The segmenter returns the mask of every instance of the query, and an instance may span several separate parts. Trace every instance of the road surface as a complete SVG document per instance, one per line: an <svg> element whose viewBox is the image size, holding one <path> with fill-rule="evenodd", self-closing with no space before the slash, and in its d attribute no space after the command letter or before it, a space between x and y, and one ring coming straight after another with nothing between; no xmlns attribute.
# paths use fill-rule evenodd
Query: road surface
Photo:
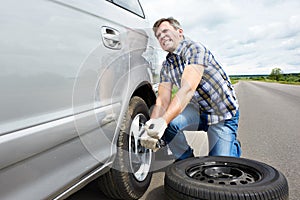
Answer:
<svg viewBox="0 0 300 200"><path fill-rule="evenodd" d="M240 119L240 135L243 145L243 157L254 159L267 163L284 173L288 180L290 191L290 200L298 200L300 195L300 157L299 159L300 151L300 86L288 85L272 83L241 81L236 87L240 105L241 118Z"/></svg>
<svg viewBox="0 0 300 200"><path fill-rule="evenodd" d="M240 109L239 137L242 142L243 157L264 162L274 167L283 173L287 177L290 190L290 200L298 200L300 195L300 149L299 145L300 141L300 86L284 85L273 83L256 82L244 81L240 81L235 87L239 101ZM164 173L162 169L155 172L150 186L146 193L141 199L143 200L164 199L164 192L163 183ZM196 155L205 155L207 151L206 133L202 132L186 132L189 141L193 147L198 147L195 150ZM93 185L89 185L67 199L69 200L94 200L98 199L105 200L110 200L100 193L99 193ZM163 165L173 162L169 160L164 162L160 161L155 165Z"/></svg>

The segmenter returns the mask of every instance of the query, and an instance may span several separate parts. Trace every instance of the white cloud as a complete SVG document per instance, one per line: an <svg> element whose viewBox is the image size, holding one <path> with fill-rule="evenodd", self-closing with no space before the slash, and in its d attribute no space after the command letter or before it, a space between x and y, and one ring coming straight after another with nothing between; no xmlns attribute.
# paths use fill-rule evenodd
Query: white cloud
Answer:
<svg viewBox="0 0 300 200"><path fill-rule="evenodd" d="M196 41L200 42L209 48L223 65L229 74L257 74L264 73L269 74L274 67L280 67L286 73L300 71L300 16L298 13L300 9L300 2L297 0L290 0L286 1L280 0L254 0L250 1L244 0L225 0L221 1L213 0L209 1L203 0L187 0L183 1L167 0L140 0L148 17L151 25L159 18L172 16L180 21L185 31L185 35Z"/></svg>

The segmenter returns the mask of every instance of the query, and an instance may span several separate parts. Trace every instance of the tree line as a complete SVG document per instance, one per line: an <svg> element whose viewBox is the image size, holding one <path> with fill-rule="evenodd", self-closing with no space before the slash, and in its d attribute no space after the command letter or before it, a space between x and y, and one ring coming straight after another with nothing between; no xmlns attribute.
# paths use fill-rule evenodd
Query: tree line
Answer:
<svg viewBox="0 0 300 200"><path fill-rule="evenodd" d="M235 82L242 79L243 80L254 80L261 81L276 82L290 84L299 84L300 86L300 73L285 73L279 68L273 68L270 74L268 75L234 75L230 76L230 79L234 82Z"/></svg>

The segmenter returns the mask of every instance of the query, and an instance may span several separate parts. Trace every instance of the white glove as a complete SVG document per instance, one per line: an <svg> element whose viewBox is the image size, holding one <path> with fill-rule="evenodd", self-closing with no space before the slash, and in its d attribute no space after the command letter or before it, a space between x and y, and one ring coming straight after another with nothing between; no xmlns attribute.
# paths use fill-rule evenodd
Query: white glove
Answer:
<svg viewBox="0 0 300 200"><path fill-rule="evenodd" d="M150 137L157 139L159 139L163 136L164 132L167 127L167 125L166 121L162 118L158 118L154 119L151 119L147 121L145 125L145 129Z"/></svg>
<svg viewBox="0 0 300 200"><path fill-rule="evenodd" d="M155 153L159 148L158 145L157 147L158 139L153 138L149 136L148 135L146 131L145 131L143 135L140 138L140 142L142 146L148 149L152 149Z"/></svg>

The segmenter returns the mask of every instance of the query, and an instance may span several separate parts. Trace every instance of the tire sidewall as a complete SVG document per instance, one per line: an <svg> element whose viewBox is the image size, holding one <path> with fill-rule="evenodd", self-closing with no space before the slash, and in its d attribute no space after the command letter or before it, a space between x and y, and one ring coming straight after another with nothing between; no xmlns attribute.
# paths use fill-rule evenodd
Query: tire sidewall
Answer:
<svg viewBox="0 0 300 200"><path fill-rule="evenodd" d="M263 191L271 191L275 188L286 188L281 183L287 183L285 177L278 171L274 168L264 163L252 160L242 158L226 157L214 157L209 157L192 158L177 162L167 168L165 179L165 184L176 191L184 191L187 187L191 195L199 193L199 187L202 193L204 191L211 194L216 193L221 193L228 196L232 194L240 195L241 194L254 194L258 192L258 191L262 191L261 195L265 195L269 193ZM231 185L227 186L208 183L202 182L194 179L190 177L186 174L186 169L192 166L198 165L207 162L221 162L232 163L249 167L254 169L259 172L261 176L260 180L256 181L256 182L244 185ZM180 181L180 184L175 183Z"/></svg>
<svg viewBox="0 0 300 200"><path fill-rule="evenodd" d="M152 176L152 174L150 170L146 178L142 181L138 181L130 171L129 154L129 133L132 121L137 114L143 114L149 120L149 113L148 108L144 100L138 97L133 97L130 102L128 109L124 117L121 127L120 133L117 144L117 155L115 159L114 166L121 174L122 178L124 184L126 184L125 188L132 191L128 192L136 196L142 196L149 186Z"/></svg>

